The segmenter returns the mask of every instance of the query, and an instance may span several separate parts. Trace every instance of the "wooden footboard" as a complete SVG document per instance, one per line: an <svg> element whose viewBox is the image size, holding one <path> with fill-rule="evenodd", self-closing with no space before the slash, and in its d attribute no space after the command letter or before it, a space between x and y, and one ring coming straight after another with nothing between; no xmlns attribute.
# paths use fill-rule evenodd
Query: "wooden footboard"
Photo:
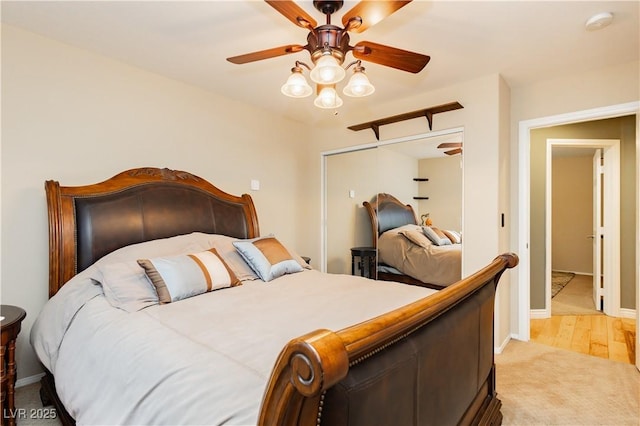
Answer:
<svg viewBox="0 0 640 426"><path fill-rule="evenodd" d="M493 315L496 285L504 271L517 265L518 259L515 254L502 254L485 268L433 295L368 321L339 331L319 330L293 340L283 349L276 363L262 403L259 425L327 425L470 424L500 424L502 419L495 387Z"/></svg>

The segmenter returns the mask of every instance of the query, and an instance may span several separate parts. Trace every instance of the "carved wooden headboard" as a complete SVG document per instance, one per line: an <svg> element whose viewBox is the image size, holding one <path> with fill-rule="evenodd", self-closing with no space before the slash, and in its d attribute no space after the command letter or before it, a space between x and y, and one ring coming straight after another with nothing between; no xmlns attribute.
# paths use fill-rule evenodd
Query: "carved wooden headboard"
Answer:
<svg viewBox="0 0 640 426"><path fill-rule="evenodd" d="M106 254L125 246L150 240L197 232L221 234L239 238L253 238L259 236L259 226L255 208L250 195L235 196L222 191L204 179L187 172L147 167L128 170L100 183L83 186L61 186L58 182L51 180L45 182L49 224L49 297L53 296L68 280Z"/></svg>

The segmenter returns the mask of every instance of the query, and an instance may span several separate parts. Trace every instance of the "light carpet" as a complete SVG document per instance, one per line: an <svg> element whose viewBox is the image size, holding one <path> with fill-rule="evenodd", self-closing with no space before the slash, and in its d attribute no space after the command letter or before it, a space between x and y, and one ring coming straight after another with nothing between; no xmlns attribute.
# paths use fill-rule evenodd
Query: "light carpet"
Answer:
<svg viewBox="0 0 640 426"><path fill-rule="evenodd" d="M593 298L593 286L592 277L588 275L584 275L576 274L560 292L551 300L551 311L552 315L585 315L602 314L602 312L595 309Z"/></svg>
<svg viewBox="0 0 640 426"><path fill-rule="evenodd" d="M40 384L41 383L37 382L32 384L16 388L15 397L15 408L21 410L16 423L20 426L58 426L62 424L58 417L54 407L53 406L43 407L39 396Z"/></svg>
<svg viewBox="0 0 640 426"><path fill-rule="evenodd" d="M496 376L498 397L502 400L503 425L640 425L640 372L632 365L567 351L529 342L511 340L501 355L496 355Z"/></svg>

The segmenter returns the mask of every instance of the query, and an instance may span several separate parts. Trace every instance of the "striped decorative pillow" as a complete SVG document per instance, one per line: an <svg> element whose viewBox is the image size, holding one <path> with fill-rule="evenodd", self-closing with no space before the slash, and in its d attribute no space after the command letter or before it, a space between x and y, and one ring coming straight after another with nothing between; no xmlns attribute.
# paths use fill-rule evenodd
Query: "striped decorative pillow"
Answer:
<svg viewBox="0 0 640 426"><path fill-rule="evenodd" d="M452 244L451 240L438 228L434 226L423 226L423 231L426 236L437 246L450 245Z"/></svg>
<svg viewBox="0 0 640 426"><path fill-rule="evenodd" d="M448 230L441 230L444 235L454 244L460 244L461 242L461 234L456 231Z"/></svg>
<svg viewBox="0 0 640 426"><path fill-rule="evenodd" d="M142 267L157 291L160 303L168 303L180 300L214 290L240 285L241 283L216 250L214 248L198 253L176 256L137 260L138 264Z"/></svg>

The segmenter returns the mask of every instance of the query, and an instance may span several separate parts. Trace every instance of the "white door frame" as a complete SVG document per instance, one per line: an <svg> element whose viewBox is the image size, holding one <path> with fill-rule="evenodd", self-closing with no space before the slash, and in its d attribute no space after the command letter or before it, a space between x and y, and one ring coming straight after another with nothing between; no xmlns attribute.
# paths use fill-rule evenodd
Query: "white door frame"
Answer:
<svg viewBox="0 0 640 426"><path fill-rule="evenodd" d="M546 150L545 241L545 317L551 317L551 302L552 236L552 147L601 148L605 151L605 165L608 175L605 179L604 189L605 221L606 236L602 247L605 254L604 263L604 298L605 304L603 312L611 316L620 317L620 263L615 261L620 259L620 214L612 214L611 209L619 213L620 205L620 141L608 139L546 139Z"/></svg>
<svg viewBox="0 0 640 426"><path fill-rule="evenodd" d="M636 168L640 170L640 130L638 116L640 112L640 101L627 103L534 119L520 121L519 126L518 167L518 215L517 246L520 262L517 271L517 288L516 301L513 305L514 312L512 316L517 322L515 338L525 341L530 340L530 253L529 248L530 230L530 133L532 129L544 127L630 115L636 114ZM640 274L637 267L636 272L636 315L638 319L636 329L640 323ZM636 250L637 264L640 263L640 216L636 216L637 243ZM637 339L636 366L640 366L640 339ZM636 211L640 213L640 202L636 196ZM637 184L640 188L640 171L636 175Z"/></svg>

